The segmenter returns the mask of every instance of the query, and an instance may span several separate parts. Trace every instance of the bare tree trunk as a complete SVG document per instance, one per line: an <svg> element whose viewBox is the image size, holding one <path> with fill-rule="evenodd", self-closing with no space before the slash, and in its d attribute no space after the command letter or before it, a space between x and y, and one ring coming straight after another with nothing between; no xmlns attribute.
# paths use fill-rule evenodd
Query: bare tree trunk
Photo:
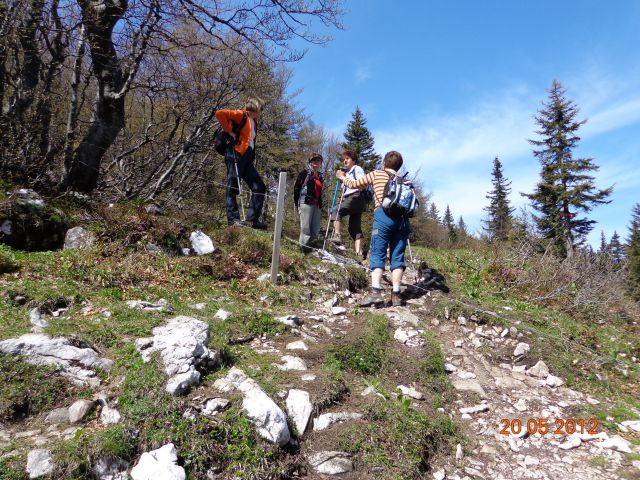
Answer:
<svg viewBox="0 0 640 480"><path fill-rule="evenodd" d="M12 119L21 117L33 102L35 89L38 84L40 71L42 63L40 56L36 38L37 32L37 28L42 19L44 0L31 0L28 4L24 19L21 23L19 29L19 41L23 55L23 63L18 81L18 87L3 116L2 120L12 122Z"/></svg>
<svg viewBox="0 0 640 480"><path fill-rule="evenodd" d="M76 135L77 122L79 114L79 104L78 93L84 56L85 44L85 27L82 25L73 69L73 74L71 82L71 96L67 121L64 151L64 159L65 165L71 164L74 144Z"/></svg>
<svg viewBox="0 0 640 480"><path fill-rule="evenodd" d="M94 106L93 116L88 130L70 162L65 160L65 173L63 187L89 193L96 187L99 175L100 163L106 151L112 144L125 124L125 93L123 89L125 80L120 60L117 55L112 38L113 29L128 7L127 0L79 0L93 63L93 69L98 85L98 91Z"/></svg>

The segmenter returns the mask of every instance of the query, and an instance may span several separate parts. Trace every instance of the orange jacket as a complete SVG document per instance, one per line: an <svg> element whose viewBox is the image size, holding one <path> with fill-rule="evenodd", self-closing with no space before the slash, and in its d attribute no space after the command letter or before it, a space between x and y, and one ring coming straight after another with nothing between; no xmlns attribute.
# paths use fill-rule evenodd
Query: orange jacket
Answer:
<svg viewBox="0 0 640 480"><path fill-rule="evenodd" d="M231 133L234 127L241 123L243 116L246 112L245 110L236 110L220 109L214 114L222 127L226 132ZM249 147L251 136L252 123L248 117L245 125L239 133L239 140L234 148L237 153L244 155Z"/></svg>

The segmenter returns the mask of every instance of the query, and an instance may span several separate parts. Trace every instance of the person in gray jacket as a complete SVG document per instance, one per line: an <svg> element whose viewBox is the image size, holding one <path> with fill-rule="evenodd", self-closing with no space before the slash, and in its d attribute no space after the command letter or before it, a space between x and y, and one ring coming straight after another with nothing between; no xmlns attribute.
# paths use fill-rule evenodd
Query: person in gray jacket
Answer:
<svg viewBox="0 0 640 480"><path fill-rule="evenodd" d="M323 187L323 176L319 170L323 160L323 158L320 154L314 153L309 159L306 167L299 174L294 185L294 203L299 212L300 222L300 230L299 243L305 247L313 246L316 243L321 224L321 216L323 205L322 199Z"/></svg>

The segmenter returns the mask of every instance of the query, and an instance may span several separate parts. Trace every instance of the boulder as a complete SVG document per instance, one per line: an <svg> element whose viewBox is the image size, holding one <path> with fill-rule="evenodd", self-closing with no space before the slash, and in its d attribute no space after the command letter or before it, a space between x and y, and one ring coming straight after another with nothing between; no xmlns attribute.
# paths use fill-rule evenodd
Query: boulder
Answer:
<svg viewBox="0 0 640 480"><path fill-rule="evenodd" d="M42 251L59 249L63 245L65 232L67 228L63 213L46 205L44 201L35 191L27 189L20 189L11 193L7 199L0 206L0 224L3 233L0 237L0 241L16 249L30 251Z"/></svg>
<svg viewBox="0 0 640 480"><path fill-rule="evenodd" d="M177 464L178 458L176 449L173 443L170 443L154 451L144 453L141 457L138 463L131 471L131 478L134 480L186 480L185 470Z"/></svg>
<svg viewBox="0 0 640 480"><path fill-rule="evenodd" d="M518 343L513 353L513 356L516 357L523 355L529 352L530 348L529 344L523 342L519 342L521 343Z"/></svg>
<svg viewBox="0 0 640 480"><path fill-rule="evenodd" d="M198 385L200 378L200 370L213 368L219 361L221 354L217 351L211 351L207 347L209 336L209 325L192 317L178 316L168 321L166 325L154 328L151 333L155 336L136 340L136 347L145 362L149 361L153 352L159 352L164 368L165 373L170 376L166 389L171 395L181 395L187 392L193 385Z"/></svg>
<svg viewBox="0 0 640 480"><path fill-rule="evenodd" d="M61 424L65 424L70 422L69 408L57 408L48 413L45 419L45 423L54 425Z"/></svg>
<svg viewBox="0 0 640 480"><path fill-rule="evenodd" d="M105 425L115 424L119 423L121 419L121 415L117 409L111 408L106 404L101 411L100 418L100 422Z"/></svg>
<svg viewBox="0 0 640 480"><path fill-rule="evenodd" d="M290 440L290 433L285 414L275 402L264 392L256 381L250 378L240 369L232 366L226 377L216 380L213 386L223 392L237 390L243 395L243 402L242 406L246 413L248 418L262 438L282 446L287 444Z"/></svg>
<svg viewBox="0 0 640 480"><path fill-rule="evenodd" d="M29 363L39 365L47 365L60 367L59 374L70 378L74 383L84 386L97 387L100 383L99 379L93 369L99 368L108 372L113 364L112 360L100 357L97 351L87 347L83 348L73 345L71 341L63 337L51 338L42 334L27 334L20 337L0 342L0 352L12 355L20 355Z"/></svg>
<svg viewBox="0 0 640 480"><path fill-rule="evenodd" d="M82 249L89 248L95 245L96 241L95 235L82 227L77 226L70 229L66 232L63 249L68 250Z"/></svg>
<svg viewBox="0 0 640 480"><path fill-rule="evenodd" d="M526 371L527 374L534 377L544 379L549 375L549 369L547 365L541 360L532 367Z"/></svg>

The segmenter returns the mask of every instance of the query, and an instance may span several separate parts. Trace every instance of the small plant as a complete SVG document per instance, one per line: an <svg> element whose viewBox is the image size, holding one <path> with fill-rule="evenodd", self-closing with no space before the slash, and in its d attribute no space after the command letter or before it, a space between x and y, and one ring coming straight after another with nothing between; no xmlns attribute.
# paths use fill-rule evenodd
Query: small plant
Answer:
<svg viewBox="0 0 640 480"><path fill-rule="evenodd" d="M329 349L329 358L339 363L343 369L345 368L367 374L374 374L378 373L386 362L388 355L386 349L387 344L390 340L386 318L381 316L372 315L368 320L366 335L344 345Z"/></svg>
<svg viewBox="0 0 640 480"><path fill-rule="evenodd" d="M18 265L16 261L14 256L9 248L5 246L0 244L0 274L5 273L9 273L14 271L18 269Z"/></svg>

